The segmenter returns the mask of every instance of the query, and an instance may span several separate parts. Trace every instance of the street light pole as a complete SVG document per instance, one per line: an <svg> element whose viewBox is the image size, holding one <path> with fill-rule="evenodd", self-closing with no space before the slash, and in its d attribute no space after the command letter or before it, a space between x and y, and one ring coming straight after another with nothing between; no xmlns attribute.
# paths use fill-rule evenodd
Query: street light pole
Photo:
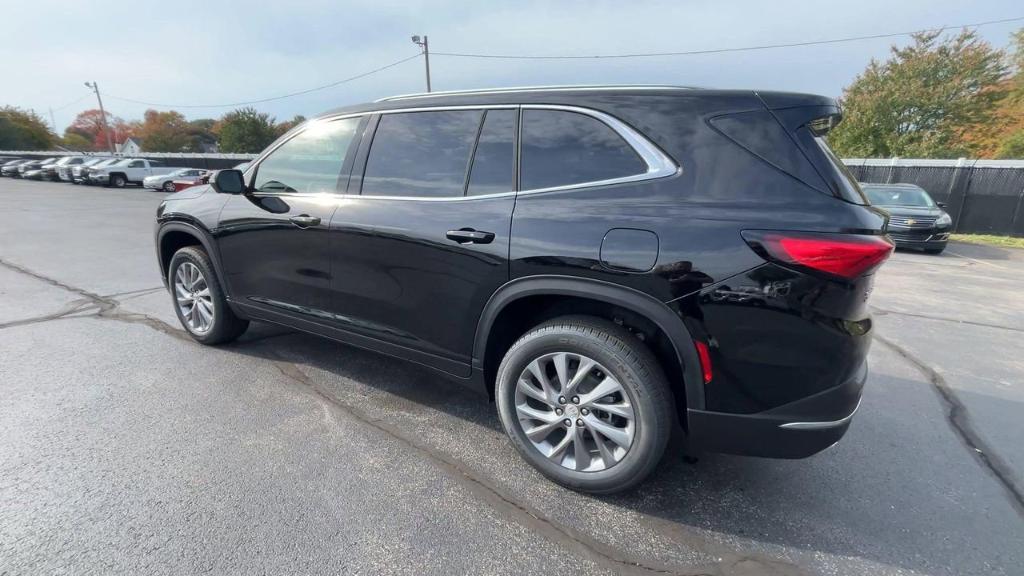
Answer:
<svg viewBox="0 0 1024 576"><path fill-rule="evenodd" d="M97 82L93 81L94 82L85 82L85 86L91 88L96 94L101 113L101 118L107 143L111 154L115 154L115 149L111 137L110 131Z"/></svg>
<svg viewBox="0 0 1024 576"><path fill-rule="evenodd" d="M412 37L412 41L421 47L425 60L426 81L427 93L431 92L431 84L429 58L429 49L428 38L425 34L422 39L417 35Z"/></svg>

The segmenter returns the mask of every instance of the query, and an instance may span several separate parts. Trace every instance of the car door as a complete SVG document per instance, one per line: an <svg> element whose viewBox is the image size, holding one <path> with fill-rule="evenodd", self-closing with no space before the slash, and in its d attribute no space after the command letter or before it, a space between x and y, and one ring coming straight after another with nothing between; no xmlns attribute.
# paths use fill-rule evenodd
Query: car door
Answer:
<svg viewBox="0 0 1024 576"><path fill-rule="evenodd" d="M327 233L332 215L340 200L339 182L346 183L355 150L353 143L364 119L356 117L311 122L252 165L247 172L247 193L229 197L221 212L216 236L232 299L244 306L249 306L310 319L322 314L328 306L331 274Z"/></svg>
<svg viewBox="0 0 1024 576"><path fill-rule="evenodd" d="M350 195L335 213L331 223L333 318L339 327L372 339L375 347L460 376L468 376L477 319L489 296L508 279L509 232L515 199L516 107L472 109L381 112L368 127L350 182Z"/></svg>

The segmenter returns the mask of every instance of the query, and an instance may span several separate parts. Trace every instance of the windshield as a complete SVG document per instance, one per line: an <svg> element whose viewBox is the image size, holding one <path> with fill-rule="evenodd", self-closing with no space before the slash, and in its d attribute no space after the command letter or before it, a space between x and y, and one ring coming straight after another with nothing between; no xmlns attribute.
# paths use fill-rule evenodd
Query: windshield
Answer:
<svg viewBox="0 0 1024 576"><path fill-rule="evenodd" d="M115 163L114 166L124 166L128 164L134 160L134 159L129 158L127 159L123 159Z"/></svg>
<svg viewBox="0 0 1024 576"><path fill-rule="evenodd" d="M865 186L863 189L869 198L871 204L885 206L930 207L935 207L934 202L924 190L919 188L889 187L879 187Z"/></svg>

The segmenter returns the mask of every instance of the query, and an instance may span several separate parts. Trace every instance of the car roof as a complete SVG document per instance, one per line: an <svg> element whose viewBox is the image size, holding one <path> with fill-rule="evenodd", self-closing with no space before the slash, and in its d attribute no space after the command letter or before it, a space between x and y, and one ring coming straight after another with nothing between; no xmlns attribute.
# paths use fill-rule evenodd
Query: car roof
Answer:
<svg viewBox="0 0 1024 576"><path fill-rule="evenodd" d="M414 107L424 107L501 104L547 104L570 103L579 99L593 99L612 96L684 96L713 98L757 95L771 109L805 105L836 106L831 98L809 94L735 89L716 89L669 85L566 85L558 86L511 87L406 94L388 97L371 102L334 109L317 116L317 118Z"/></svg>

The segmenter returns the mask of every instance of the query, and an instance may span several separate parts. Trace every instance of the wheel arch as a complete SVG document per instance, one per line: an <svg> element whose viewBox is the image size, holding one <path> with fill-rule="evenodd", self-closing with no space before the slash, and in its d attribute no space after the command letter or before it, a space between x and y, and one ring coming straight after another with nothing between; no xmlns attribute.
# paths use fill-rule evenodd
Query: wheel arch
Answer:
<svg viewBox="0 0 1024 576"><path fill-rule="evenodd" d="M230 294L218 253L215 249L215 244L208 233L196 225L182 221L172 221L161 224L157 234L156 245L162 280L166 286L168 281L167 276L169 263L174 254L184 246L201 246L210 258L221 286L225 291L226 295Z"/></svg>
<svg viewBox="0 0 1024 576"><path fill-rule="evenodd" d="M666 336L678 370L676 375L683 382L669 382L677 395L682 392L683 398L677 398L677 405L685 414L685 408L702 408L704 404L700 366L690 333L680 318L669 306L642 292L619 285L593 279L553 275L527 277L513 280L503 285L490 297L479 318L474 341L472 361L474 371L481 375L480 380L489 396L493 394L493 375L500 357L495 359L495 341L508 340L509 336L494 333L502 328L502 312L514 310L517 302L539 297L561 297L600 303L630 312L652 324ZM672 371L666 366L666 372L672 379Z"/></svg>

